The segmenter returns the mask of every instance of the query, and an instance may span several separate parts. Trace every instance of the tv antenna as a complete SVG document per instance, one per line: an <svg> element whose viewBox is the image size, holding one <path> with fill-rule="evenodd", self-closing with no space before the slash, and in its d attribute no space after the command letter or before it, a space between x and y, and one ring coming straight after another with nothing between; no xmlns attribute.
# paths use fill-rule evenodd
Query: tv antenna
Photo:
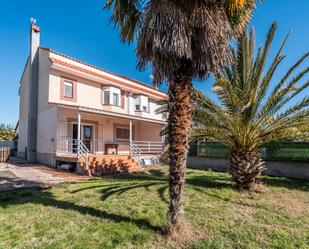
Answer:
<svg viewBox="0 0 309 249"><path fill-rule="evenodd" d="M31 17L30 20L31 24L34 25L35 25L37 20L35 18Z"/></svg>

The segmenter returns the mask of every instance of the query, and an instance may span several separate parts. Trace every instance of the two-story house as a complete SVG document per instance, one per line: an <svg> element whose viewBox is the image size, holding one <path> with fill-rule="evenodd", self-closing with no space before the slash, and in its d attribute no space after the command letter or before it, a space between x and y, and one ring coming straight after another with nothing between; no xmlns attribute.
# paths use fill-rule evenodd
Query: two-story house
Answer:
<svg viewBox="0 0 309 249"><path fill-rule="evenodd" d="M21 77L19 94L20 102L18 153L19 157L25 158L30 162L38 162L53 166L64 161L78 163L86 168L105 167L104 171L109 171L108 164L121 168L124 164L133 168L147 156L160 154L162 150L162 139L159 133L166 121L164 115L155 113L158 106L157 102L166 98L166 94L153 87L127 77L109 72L49 49L40 46L40 28L31 22L30 35L30 54Z"/></svg>

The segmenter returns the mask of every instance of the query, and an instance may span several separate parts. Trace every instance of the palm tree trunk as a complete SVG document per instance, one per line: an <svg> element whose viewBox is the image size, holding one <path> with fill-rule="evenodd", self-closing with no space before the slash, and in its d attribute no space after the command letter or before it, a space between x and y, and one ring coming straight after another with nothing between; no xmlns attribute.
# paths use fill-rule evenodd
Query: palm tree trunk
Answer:
<svg viewBox="0 0 309 249"><path fill-rule="evenodd" d="M183 196L185 180L185 172L187 160L188 144L188 140L192 118L192 108L195 94L192 84L191 71L191 67L189 63L183 62L182 67L174 74L174 79L169 81L169 91L168 95L169 99L169 115L168 130L169 152L169 164L170 168L169 183L169 189L170 201L168 215L168 232L173 233L174 229L179 222L179 218L183 212Z"/></svg>
<svg viewBox="0 0 309 249"><path fill-rule="evenodd" d="M239 148L234 148L231 152L229 163L230 168L229 169L231 175L233 179L236 183L236 187L241 190L247 190L251 191L255 189L260 182L260 178L261 174L264 169L264 164L261 153L260 153L259 149L253 149L251 150Z"/></svg>

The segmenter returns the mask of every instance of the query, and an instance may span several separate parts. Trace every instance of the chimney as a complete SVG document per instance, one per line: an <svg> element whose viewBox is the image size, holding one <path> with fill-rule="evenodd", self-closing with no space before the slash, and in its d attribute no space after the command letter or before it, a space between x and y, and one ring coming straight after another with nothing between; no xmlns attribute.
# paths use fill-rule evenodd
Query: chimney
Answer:
<svg viewBox="0 0 309 249"><path fill-rule="evenodd" d="M31 63L32 63L35 57L37 52L40 45L40 30L39 26L36 25L36 19L32 18L31 17L30 32L30 53Z"/></svg>
<svg viewBox="0 0 309 249"><path fill-rule="evenodd" d="M28 107L28 125L27 148L27 154L26 156L29 163L35 163L37 159L37 130L38 108L38 96L39 74L39 57L40 35L40 28L36 24L36 20L33 18L31 18L30 29L30 42L29 79Z"/></svg>

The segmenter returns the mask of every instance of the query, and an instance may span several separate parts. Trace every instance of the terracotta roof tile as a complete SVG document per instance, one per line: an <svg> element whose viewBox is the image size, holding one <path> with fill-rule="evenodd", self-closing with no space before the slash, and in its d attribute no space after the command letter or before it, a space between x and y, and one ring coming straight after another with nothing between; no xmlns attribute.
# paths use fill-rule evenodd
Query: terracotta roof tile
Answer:
<svg viewBox="0 0 309 249"><path fill-rule="evenodd" d="M140 85L147 88L149 88L153 91L146 91L149 93L157 95L157 96L166 98L166 93L163 92L154 87L134 79L121 75L105 70L95 66L68 56L60 53L49 48L39 47L43 49L47 50L55 54L70 60L74 61L92 68L100 71L120 78ZM112 78L108 78L108 76L105 76L78 66L59 60L55 58L50 58L52 61L54 63L69 67L73 69L87 73L97 77L102 78L113 81L115 81L116 80ZM126 82L118 82L117 83L123 84ZM141 89L139 90L145 91L145 89ZM131 85L127 85L127 86L132 87Z"/></svg>

